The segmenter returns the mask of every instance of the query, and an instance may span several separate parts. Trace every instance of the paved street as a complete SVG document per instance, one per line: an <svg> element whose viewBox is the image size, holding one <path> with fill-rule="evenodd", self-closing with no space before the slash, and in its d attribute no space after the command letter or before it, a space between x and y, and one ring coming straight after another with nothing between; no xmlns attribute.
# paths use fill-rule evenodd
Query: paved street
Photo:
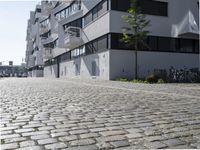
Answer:
<svg viewBox="0 0 200 150"><path fill-rule="evenodd" d="M137 84L121 82L89 80L85 81L77 80L45 79L29 79L0 79L1 121L1 149L39 150L46 149L86 150L95 150L100 149L104 150L114 149L118 150L170 148L171 149L175 148L179 149L200 148L200 85L190 84L168 84L164 85L160 84L155 85L145 84Z"/></svg>

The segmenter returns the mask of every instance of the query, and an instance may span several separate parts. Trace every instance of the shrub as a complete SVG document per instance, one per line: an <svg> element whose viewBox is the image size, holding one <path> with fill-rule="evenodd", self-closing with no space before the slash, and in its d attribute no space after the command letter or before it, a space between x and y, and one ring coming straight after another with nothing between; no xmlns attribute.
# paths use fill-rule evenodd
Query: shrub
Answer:
<svg viewBox="0 0 200 150"><path fill-rule="evenodd" d="M119 81L128 82L128 79L124 78L120 78Z"/></svg>
<svg viewBox="0 0 200 150"><path fill-rule="evenodd" d="M149 83L157 83L158 81L158 77L155 75L153 74L149 76L146 78L146 81Z"/></svg>
<svg viewBox="0 0 200 150"><path fill-rule="evenodd" d="M137 83L144 83L144 81L142 80L133 80L130 82Z"/></svg>
<svg viewBox="0 0 200 150"><path fill-rule="evenodd" d="M158 83L163 84L161 83L165 83L165 81L164 80L160 78L159 80L158 78Z"/></svg>

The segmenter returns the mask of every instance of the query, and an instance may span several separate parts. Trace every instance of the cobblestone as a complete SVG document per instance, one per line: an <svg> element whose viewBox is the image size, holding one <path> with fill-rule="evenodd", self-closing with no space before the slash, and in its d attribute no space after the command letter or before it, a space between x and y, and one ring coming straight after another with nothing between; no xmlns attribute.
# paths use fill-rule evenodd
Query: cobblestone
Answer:
<svg viewBox="0 0 200 150"><path fill-rule="evenodd" d="M36 145L35 144L35 142L33 141L23 141L25 142L20 142L20 147L28 147Z"/></svg>
<svg viewBox="0 0 200 150"><path fill-rule="evenodd" d="M49 139L44 139L38 140L38 143L42 145L49 144L57 142L57 139L51 138L47 138Z"/></svg>
<svg viewBox="0 0 200 150"><path fill-rule="evenodd" d="M64 143L53 143L55 144L51 144L45 145L46 150L47 149L56 149L67 148L67 145Z"/></svg>
<svg viewBox="0 0 200 150"><path fill-rule="evenodd" d="M1 144L1 150L10 149L15 149L19 147L18 144L19 143L12 143L8 144Z"/></svg>
<svg viewBox="0 0 200 150"><path fill-rule="evenodd" d="M176 148L180 149L199 148L200 138L200 85L196 84L137 84L112 81L87 80L69 79L64 80L50 79L33 79L29 78L25 79L21 79L9 78L0 80L1 122L0 128L1 132L1 149L37 150L52 149L81 150L114 149L119 150L144 149L148 148L152 149L163 148L167 148L172 149Z"/></svg>

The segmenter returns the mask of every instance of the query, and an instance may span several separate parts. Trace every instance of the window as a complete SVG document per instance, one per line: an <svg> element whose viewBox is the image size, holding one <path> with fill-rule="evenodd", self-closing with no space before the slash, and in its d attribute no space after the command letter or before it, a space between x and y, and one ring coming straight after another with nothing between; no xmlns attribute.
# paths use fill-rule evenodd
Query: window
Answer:
<svg viewBox="0 0 200 150"><path fill-rule="evenodd" d="M98 5L98 16L102 15L103 13L107 11L107 4L108 6L107 1L108 0L104 0L103 2Z"/></svg>
<svg viewBox="0 0 200 150"><path fill-rule="evenodd" d="M104 0L101 2L96 6L89 12L88 13L84 18L84 26L85 26L91 22L96 18L100 16L105 13L108 9L108 1L106 0Z"/></svg>
<svg viewBox="0 0 200 150"><path fill-rule="evenodd" d="M63 61L70 60L70 52L66 52L68 53L64 53L64 54L60 56L60 61L63 62Z"/></svg>
<svg viewBox="0 0 200 150"><path fill-rule="evenodd" d="M97 52L98 50L98 40L95 40L91 43L93 43L93 52Z"/></svg>
<svg viewBox="0 0 200 150"><path fill-rule="evenodd" d="M130 7L130 0L111 0L111 8L112 10L127 11Z"/></svg>
<svg viewBox="0 0 200 150"><path fill-rule="evenodd" d="M171 43L170 38L163 37L159 37L158 40L158 49L161 51L170 51L171 49Z"/></svg>
<svg viewBox="0 0 200 150"><path fill-rule="evenodd" d="M139 0L138 3L138 4L140 8L142 13L152 15L164 16L168 16L168 4L167 2L163 2L148 0Z"/></svg>
<svg viewBox="0 0 200 150"><path fill-rule="evenodd" d="M168 16L168 3L166 2L162 2L150 0L138 0L138 5L140 8L142 13L152 15L164 16ZM124 11L128 11L129 7L130 9L131 0L111 0L111 9L113 10Z"/></svg>
<svg viewBox="0 0 200 150"><path fill-rule="evenodd" d="M127 43L126 45L122 40L123 35L121 34L116 33L112 33L111 36L111 49L134 49L132 47L128 46L127 47Z"/></svg>
<svg viewBox="0 0 200 150"><path fill-rule="evenodd" d="M80 48L80 55L84 55L85 53L85 47L83 46L81 47Z"/></svg>
<svg viewBox="0 0 200 150"><path fill-rule="evenodd" d="M69 23L65 24L64 26L64 30L70 26L81 28L82 28L82 18L78 19Z"/></svg>
<svg viewBox="0 0 200 150"><path fill-rule="evenodd" d="M193 43L192 40L188 39L180 39L180 51L183 52L193 52L193 45L192 47Z"/></svg>
<svg viewBox="0 0 200 150"><path fill-rule="evenodd" d="M93 20L98 17L98 8L96 6L93 10Z"/></svg>
<svg viewBox="0 0 200 150"><path fill-rule="evenodd" d="M85 26L91 22L92 22L93 18L92 17L92 12L90 12L85 16L84 20L84 24Z"/></svg>
<svg viewBox="0 0 200 150"><path fill-rule="evenodd" d="M85 51L86 55L93 53L93 45L90 41L90 43L87 43L85 46Z"/></svg>
<svg viewBox="0 0 200 150"><path fill-rule="evenodd" d="M104 36L99 39L98 40L98 51L102 51L108 48L107 36L108 35Z"/></svg>
<svg viewBox="0 0 200 150"><path fill-rule="evenodd" d="M65 14L65 10L61 11L61 19L66 17Z"/></svg>
<svg viewBox="0 0 200 150"><path fill-rule="evenodd" d="M149 48L146 49L153 50L157 50L157 37L151 36L148 37L148 42L147 43Z"/></svg>
<svg viewBox="0 0 200 150"><path fill-rule="evenodd" d="M40 10L42 9L38 8L37 7L36 12L40 12L39 13L42 11Z"/></svg>
<svg viewBox="0 0 200 150"><path fill-rule="evenodd" d="M200 52L199 49L199 40L195 40L195 47L194 52L199 53Z"/></svg>

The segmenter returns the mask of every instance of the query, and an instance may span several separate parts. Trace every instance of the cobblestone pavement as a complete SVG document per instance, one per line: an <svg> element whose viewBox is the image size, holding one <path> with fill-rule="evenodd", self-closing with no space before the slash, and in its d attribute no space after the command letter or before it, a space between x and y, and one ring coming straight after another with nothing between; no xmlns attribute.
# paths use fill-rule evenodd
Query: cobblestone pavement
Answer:
<svg viewBox="0 0 200 150"><path fill-rule="evenodd" d="M190 84L169 84L161 85L137 84L109 81L102 81L94 80L90 81L50 79L32 79L6 79L0 80L1 120L1 149L39 150L46 149L86 150L109 149L125 150L138 149L153 149L162 148L179 149L200 148L200 85Z"/></svg>

